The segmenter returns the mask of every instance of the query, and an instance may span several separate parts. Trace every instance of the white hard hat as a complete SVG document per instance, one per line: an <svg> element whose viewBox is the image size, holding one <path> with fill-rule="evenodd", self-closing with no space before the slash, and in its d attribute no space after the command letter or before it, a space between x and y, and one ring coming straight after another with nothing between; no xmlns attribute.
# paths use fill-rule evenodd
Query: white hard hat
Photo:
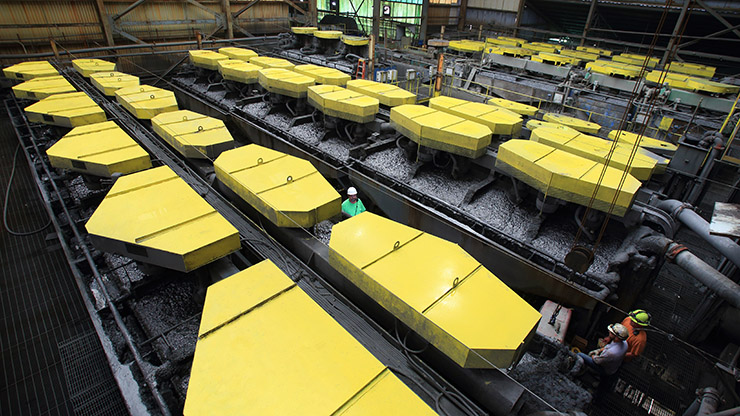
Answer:
<svg viewBox="0 0 740 416"><path fill-rule="evenodd" d="M629 330L624 326L620 323L615 323L608 326L608 330L614 335L621 340L626 340L629 336Z"/></svg>
<svg viewBox="0 0 740 416"><path fill-rule="evenodd" d="M349 196L353 195L357 195L357 191L356 188L352 187L349 187L347 191L347 195Z"/></svg>

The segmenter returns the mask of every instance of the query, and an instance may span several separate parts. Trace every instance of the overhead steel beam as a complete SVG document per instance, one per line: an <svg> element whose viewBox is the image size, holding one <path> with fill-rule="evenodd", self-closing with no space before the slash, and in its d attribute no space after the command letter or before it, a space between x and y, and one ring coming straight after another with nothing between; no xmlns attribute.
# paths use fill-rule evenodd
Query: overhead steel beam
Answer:
<svg viewBox="0 0 740 416"><path fill-rule="evenodd" d="M242 33L248 37L253 37L255 36L237 24L235 23L233 23L233 27L237 29L238 31Z"/></svg>
<svg viewBox="0 0 740 416"><path fill-rule="evenodd" d="M300 8L294 3L290 0L281 0L296 10L300 13L305 15L306 13L306 11Z"/></svg>
<svg viewBox="0 0 740 416"><path fill-rule="evenodd" d="M96 11L100 22L101 29L106 40L107 46L114 46L114 42L113 35L110 25L109 18L105 11L103 0L95 0Z"/></svg>
<svg viewBox="0 0 740 416"><path fill-rule="evenodd" d="M580 35L564 32L553 31L553 30L540 29L532 27L520 27L520 31L526 32L543 33L553 36L569 37L576 38L580 38ZM597 42L601 42L610 44L614 44L626 46L630 46L638 48L645 48L646 45L639 43L632 42L628 42L621 40L610 39L591 37L589 39ZM663 51L667 48L657 46L653 49L657 51Z"/></svg>
<svg viewBox="0 0 740 416"><path fill-rule="evenodd" d="M219 16L219 13L209 8L195 0L184 0L185 2L190 4L202 10L215 16Z"/></svg>
<svg viewBox="0 0 740 416"><path fill-rule="evenodd" d="M694 51L690 51L680 50L676 53L680 55L699 57L704 58L716 59L721 61L740 62L740 57L737 57L725 55L720 55L702 52Z"/></svg>
<svg viewBox="0 0 740 416"><path fill-rule="evenodd" d="M250 8L252 7L260 1L261 0L254 0L250 2L241 9L235 13L233 14L233 18L237 18L246 11Z"/></svg>
<svg viewBox="0 0 740 416"><path fill-rule="evenodd" d="M673 51L677 41L678 34L682 27L685 27L685 23L686 15L688 8L692 0L683 0L683 5L680 13L675 25L670 39L667 47L660 62L660 67L664 66L667 62L672 51Z"/></svg>
<svg viewBox="0 0 740 416"><path fill-rule="evenodd" d="M732 27L724 29L720 31L712 33L678 45L678 48L683 48L697 43L703 40L709 39L723 34L734 30L740 28L740 24L739 24ZM718 40L730 41L730 39L715 39ZM734 40L732 41L740 41L740 39Z"/></svg>
<svg viewBox="0 0 740 416"><path fill-rule="evenodd" d="M734 26L723 17L715 10L711 7L706 4L703 0L695 0L698 5L705 9L708 13L714 17L728 28L732 28L730 27ZM740 37L740 30L732 30L733 33Z"/></svg>
<svg viewBox="0 0 740 416"><path fill-rule="evenodd" d="M119 27L113 26L113 31L114 29L115 33L119 35L136 43L142 44L146 45L147 43L136 37L120 29Z"/></svg>
<svg viewBox="0 0 740 416"><path fill-rule="evenodd" d="M587 17L585 23L580 43L580 47L584 45L588 34L596 7L597 0L591 0L591 1Z"/></svg>
<svg viewBox="0 0 740 416"><path fill-rule="evenodd" d="M234 36L233 27L233 22L231 10L231 5L230 0L221 0L221 5L224 18L224 22L226 27L227 34L227 38L231 40Z"/></svg>
<svg viewBox="0 0 740 416"><path fill-rule="evenodd" d="M114 21L119 19L127 14L146 1L147 0L137 0L125 9L119 13L113 16L112 19Z"/></svg>

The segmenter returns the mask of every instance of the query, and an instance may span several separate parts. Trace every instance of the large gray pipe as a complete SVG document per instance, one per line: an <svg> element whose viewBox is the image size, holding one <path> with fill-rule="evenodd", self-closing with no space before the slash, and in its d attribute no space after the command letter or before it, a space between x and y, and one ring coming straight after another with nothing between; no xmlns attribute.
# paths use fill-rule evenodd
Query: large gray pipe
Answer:
<svg viewBox="0 0 740 416"><path fill-rule="evenodd" d="M686 249L686 247L676 243L664 236L651 236L642 239L638 244L638 248L642 248L666 256L669 260L674 262L710 289L715 292L733 306L740 309L740 286L697 257Z"/></svg>
<svg viewBox="0 0 740 416"><path fill-rule="evenodd" d="M710 414L706 416L735 416L740 415L740 407L737 407L733 408L718 412Z"/></svg>
<svg viewBox="0 0 740 416"><path fill-rule="evenodd" d="M715 413L719 404L720 399L720 395L717 389L711 387L707 387L700 391L700 395L701 401L699 409L697 412L696 416L706 416L710 414Z"/></svg>
<svg viewBox="0 0 740 416"><path fill-rule="evenodd" d="M657 207L662 210L667 212L675 219L684 224L719 251L720 253L740 268L740 246L729 238L720 236L714 236L709 233L709 223L693 210L691 206L680 201L676 200L663 200L658 202Z"/></svg>

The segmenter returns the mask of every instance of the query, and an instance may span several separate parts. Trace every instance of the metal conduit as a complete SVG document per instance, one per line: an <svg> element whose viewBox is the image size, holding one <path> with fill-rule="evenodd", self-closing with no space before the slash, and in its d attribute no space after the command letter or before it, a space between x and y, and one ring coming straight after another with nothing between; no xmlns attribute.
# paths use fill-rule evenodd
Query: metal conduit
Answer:
<svg viewBox="0 0 740 416"><path fill-rule="evenodd" d="M688 227L704 240L710 244L729 260L737 266L740 266L740 246L731 239L726 237L711 235L709 232L709 223L696 213L690 205L677 200L663 200L658 202L657 207L662 210L667 212L675 219L679 221Z"/></svg>

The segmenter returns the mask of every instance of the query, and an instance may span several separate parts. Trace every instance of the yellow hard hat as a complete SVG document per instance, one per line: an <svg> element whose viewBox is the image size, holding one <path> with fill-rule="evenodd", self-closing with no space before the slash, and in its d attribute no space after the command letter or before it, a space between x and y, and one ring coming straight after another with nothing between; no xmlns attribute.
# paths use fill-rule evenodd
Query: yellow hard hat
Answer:
<svg viewBox="0 0 740 416"><path fill-rule="evenodd" d="M649 326L651 318L650 314L646 311L642 309L638 309L631 312L627 315L630 317L631 321L641 326Z"/></svg>

